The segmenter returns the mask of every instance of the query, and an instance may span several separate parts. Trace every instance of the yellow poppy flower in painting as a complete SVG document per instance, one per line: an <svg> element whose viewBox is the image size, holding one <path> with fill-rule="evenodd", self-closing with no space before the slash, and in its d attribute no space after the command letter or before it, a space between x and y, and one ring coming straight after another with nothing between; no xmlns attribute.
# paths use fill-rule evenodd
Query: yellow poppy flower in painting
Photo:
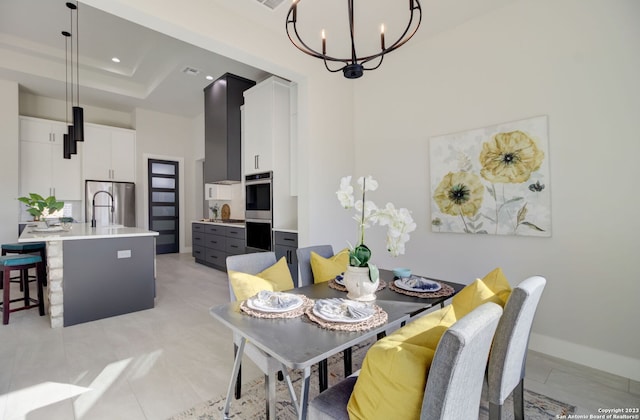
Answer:
<svg viewBox="0 0 640 420"><path fill-rule="evenodd" d="M455 216L474 216L479 210L482 204L484 191L484 187L478 175L470 172L449 172L443 178L434 192L434 199L440 209L443 213Z"/></svg>
<svg viewBox="0 0 640 420"><path fill-rule="evenodd" d="M544 152L538 148L534 140L530 138L527 134L521 131L512 131L514 132L500 133L496 134L490 141L483 143L479 159L482 166L481 173L482 177L493 183L521 183L526 181L530 178L531 173L539 169L544 158Z"/></svg>

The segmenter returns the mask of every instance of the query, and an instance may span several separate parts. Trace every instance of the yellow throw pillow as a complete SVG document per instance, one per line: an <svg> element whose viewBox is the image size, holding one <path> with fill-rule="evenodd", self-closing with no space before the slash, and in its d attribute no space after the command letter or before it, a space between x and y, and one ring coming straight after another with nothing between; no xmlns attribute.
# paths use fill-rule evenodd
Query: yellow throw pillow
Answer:
<svg viewBox="0 0 640 420"><path fill-rule="evenodd" d="M285 259L283 256L278 262L259 273L255 275L229 270L228 273L232 289L237 300L241 301L249 298L255 295L262 290L275 291L279 291L291 289L294 287L292 278Z"/></svg>
<svg viewBox="0 0 640 420"><path fill-rule="evenodd" d="M293 280L285 257L282 257L273 265L257 274L257 276L272 283L274 291L280 291L292 289L294 288Z"/></svg>
<svg viewBox="0 0 640 420"><path fill-rule="evenodd" d="M446 330L456 322L455 313L450 305L430 313L411 322L375 343L367 352L357 381L347 406L350 419L366 420L373 419L419 419L428 372L438 343Z"/></svg>
<svg viewBox="0 0 640 420"><path fill-rule="evenodd" d="M458 319L470 312L477 307L487 302L493 302L503 307L511 293L511 288L500 267L496 268L482 279L477 279L472 283L468 285L452 298L452 305L455 310Z"/></svg>
<svg viewBox="0 0 640 420"><path fill-rule="evenodd" d="M232 289L238 301L243 301L255 295L262 290L274 291L273 284L269 281L261 278L256 275L253 275L246 273L228 270L228 274Z"/></svg>
<svg viewBox="0 0 640 420"><path fill-rule="evenodd" d="M349 251L347 247L330 258L325 258L312 251L310 255L310 263L314 278L314 283L320 283L328 281L335 278L338 275L346 271L349 261Z"/></svg>

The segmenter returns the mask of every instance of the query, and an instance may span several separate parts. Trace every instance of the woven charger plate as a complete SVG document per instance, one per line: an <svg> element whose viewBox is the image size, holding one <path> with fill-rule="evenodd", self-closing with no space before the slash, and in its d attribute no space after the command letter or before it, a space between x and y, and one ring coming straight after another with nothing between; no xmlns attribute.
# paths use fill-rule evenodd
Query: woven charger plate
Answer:
<svg viewBox="0 0 640 420"><path fill-rule="evenodd" d="M313 307L314 302L310 299L303 295L299 295L302 299L303 303L298 307L292 310L284 312L265 312L253 309L247 306L246 300L240 303L240 309L247 314L254 317L259 318L275 319L278 318L295 318L303 315L308 307Z"/></svg>
<svg viewBox="0 0 640 420"><path fill-rule="evenodd" d="M336 279L332 279L328 281L328 285L329 287L339 291L347 292L346 286L338 284L335 280ZM379 291L383 289L387 286L387 284L384 280L380 279L378 287L376 291Z"/></svg>
<svg viewBox="0 0 640 420"><path fill-rule="evenodd" d="M428 298L443 297L452 295L455 291L452 287L446 284L440 282L436 282L441 285L441 289L434 292L416 292L405 290L396 286L394 281L389 284L390 289L396 292L410 296L418 297L423 298Z"/></svg>
<svg viewBox="0 0 640 420"><path fill-rule="evenodd" d="M355 331L363 331L382 325L387 322L388 318L387 313L383 309L376 305L374 305L375 311L374 315L366 320L358 323L340 323L327 321L318 317L313 314L313 304L305 309L305 312L308 317L323 328L331 330L352 332Z"/></svg>

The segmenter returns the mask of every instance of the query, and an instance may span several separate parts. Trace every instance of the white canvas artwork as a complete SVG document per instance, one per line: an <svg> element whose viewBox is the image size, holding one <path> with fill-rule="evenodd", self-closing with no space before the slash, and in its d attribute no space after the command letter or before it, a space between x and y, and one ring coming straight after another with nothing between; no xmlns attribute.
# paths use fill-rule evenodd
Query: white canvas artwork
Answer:
<svg viewBox="0 0 640 420"><path fill-rule="evenodd" d="M549 237L551 233L548 127L547 115L490 126L458 133L430 138L431 209L431 224L433 232L450 232L476 234L509 235Z"/></svg>

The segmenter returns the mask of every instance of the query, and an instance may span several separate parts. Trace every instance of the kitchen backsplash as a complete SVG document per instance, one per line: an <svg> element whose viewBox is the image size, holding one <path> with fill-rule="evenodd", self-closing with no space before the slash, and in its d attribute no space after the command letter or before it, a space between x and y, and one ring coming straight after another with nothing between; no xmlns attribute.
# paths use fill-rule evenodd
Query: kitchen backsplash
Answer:
<svg viewBox="0 0 640 420"><path fill-rule="evenodd" d="M232 200L208 200L209 208L213 207L217 204L219 209L221 209L223 205L226 204L230 207L230 219L245 219L245 210L244 183L231 184L232 192ZM210 209L208 213L202 216L205 218L210 218L214 217ZM219 210L218 213L218 218L221 218L221 210Z"/></svg>

